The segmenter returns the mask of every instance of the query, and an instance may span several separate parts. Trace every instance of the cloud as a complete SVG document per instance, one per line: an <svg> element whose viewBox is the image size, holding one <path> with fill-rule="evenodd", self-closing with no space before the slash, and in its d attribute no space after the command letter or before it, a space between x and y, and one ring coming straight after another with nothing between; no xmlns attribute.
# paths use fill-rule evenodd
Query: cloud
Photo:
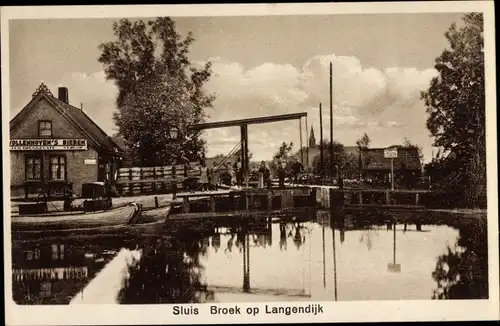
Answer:
<svg viewBox="0 0 500 326"><path fill-rule="evenodd" d="M396 116L381 116L392 110L411 110L420 100L420 92L428 87L430 80L437 72L433 69L400 68L396 67L384 69L366 67L355 57L324 55L310 58L300 67L284 64L267 63L246 69L241 64L218 58L210 59L214 73L205 90L218 94L213 111L209 112L211 120L216 121L277 114L308 112L308 127L314 126L318 139L319 119L319 103L323 103L323 127L327 135L330 127L329 98L329 66L332 61L333 75L333 109L334 137L344 142L354 142L353 137L340 138L348 132L358 134L374 132L385 128L388 134L393 130L404 128L406 123ZM270 158L283 141L292 141L296 144L300 143L299 122L290 121L281 123L251 126L250 143L263 155L258 158ZM208 137L208 143L215 147L226 140ZM303 145L307 142L309 130L303 125ZM235 130L232 139L239 140L239 131Z"/></svg>
<svg viewBox="0 0 500 326"><path fill-rule="evenodd" d="M63 76L61 79L53 83L46 84L56 97L57 95L57 88L63 86L68 88L69 103L78 107L83 106L84 112L92 118L104 131L110 135L114 134L116 130L112 117L114 111L116 107L115 103L118 91L113 82L106 80L104 70L91 74L77 72Z"/></svg>
<svg viewBox="0 0 500 326"><path fill-rule="evenodd" d="M210 121L228 120L252 117L301 112L307 112L308 131L302 120L302 143L307 144L310 128L314 126L316 139L319 139L319 103L322 102L324 138L329 139L330 118L329 99L329 66L332 61L333 73L333 124L334 138L350 146L365 132L376 136L373 142L389 143L408 135L402 135L409 122L402 120L405 116L404 110L417 110L423 117L425 113L421 106L420 92L428 87L430 80L438 73L433 69L418 69L410 67L395 67L384 69L366 67L355 57L332 55L313 56L300 67L287 64L266 63L252 67L245 67L241 64L220 58L211 58L213 73L212 77L205 87L206 91L217 94L213 109L207 111ZM84 111L109 134L116 132L112 119L117 91L113 83L106 80L104 71L92 74L76 73L69 74L48 86L55 91L61 85L68 87L70 103L78 107L83 102ZM249 126L249 149L253 152L255 160L270 159L283 141L292 142L298 147L300 140L299 121L287 121L276 123ZM240 140L240 128L212 129L204 132L209 148L208 156L229 152Z"/></svg>

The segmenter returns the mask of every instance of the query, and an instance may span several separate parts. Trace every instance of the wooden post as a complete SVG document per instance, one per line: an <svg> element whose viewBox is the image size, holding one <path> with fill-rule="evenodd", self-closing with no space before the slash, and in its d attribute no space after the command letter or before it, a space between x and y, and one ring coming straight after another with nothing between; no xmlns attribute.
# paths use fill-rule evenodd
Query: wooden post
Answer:
<svg viewBox="0 0 500 326"><path fill-rule="evenodd" d="M210 195L210 208L212 213L214 213L216 210L215 200L215 196L214 195Z"/></svg>
<svg viewBox="0 0 500 326"><path fill-rule="evenodd" d="M310 206L314 208L317 207L317 188L311 188L310 195Z"/></svg>
<svg viewBox="0 0 500 326"><path fill-rule="evenodd" d="M241 139L241 170L242 176L246 178L248 174L248 128L246 124L242 124L240 127Z"/></svg>
<svg viewBox="0 0 500 326"><path fill-rule="evenodd" d="M190 205L188 196L184 196L186 197L183 197L183 213L189 213L190 209Z"/></svg>
<svg viewBox="0 0 500 326"><path fill-rule="evenodd" d="M390 192L387 190L385 193L386 201L386 205L390 205L390 200L391 200L390 196Z"/></svg>
<svg viewBox="0 0 500 326"><path fill-rule="evenodd" d="M234 193L230 193L229 195L230 201L232 204L231 210L235 210L236 206L236 203Z"/></svg>
<svg viewBox="0 0 500 326"><path fill-rule="evenodd" d="M415 205L418 206L419 204L419 193L416 193L415 196Z"/></svg>
<svg viewBox="0 0 500 326"><path fill-rule="evenodd" d="M272 207L273 202L272 200L273 198L271 190L267 190L267 201L268 211L270 211L274 208Z"/></svg>
<svg viewBox="0 0 500 326"><path fill-rule="evenodd" d="M363 204L363 193L361 191L358 193L359 203L360 205Z"/></svg>
<svg viewBox="0 0 500 326"><path fill-rule="evenodd" d="M158 198L156 195L154 198L155 203L155 207L158 208L159 207L159 203Z"/></svg>

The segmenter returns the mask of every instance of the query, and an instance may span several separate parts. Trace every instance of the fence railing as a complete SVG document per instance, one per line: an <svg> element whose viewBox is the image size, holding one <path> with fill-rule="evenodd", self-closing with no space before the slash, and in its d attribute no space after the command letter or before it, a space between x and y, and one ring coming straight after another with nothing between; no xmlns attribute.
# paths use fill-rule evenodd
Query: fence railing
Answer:
<svg viewBox="0 0 500 326"><path fill-rule="evenodd" d="M172 191L174 185L179 189L184 189L186 179L195 180L201 176L200 163L192 163L188 166L180 165L149 167L141 167L119 168L117 172L116 188L120 195L135 195L149 193L167 193ZM226 169L218 169L219 173L223 173Z"/></svg>

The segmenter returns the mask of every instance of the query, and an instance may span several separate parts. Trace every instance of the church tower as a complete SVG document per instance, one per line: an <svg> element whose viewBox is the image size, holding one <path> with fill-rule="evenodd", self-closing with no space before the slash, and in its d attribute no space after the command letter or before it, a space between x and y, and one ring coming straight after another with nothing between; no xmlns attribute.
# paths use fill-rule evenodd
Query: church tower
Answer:
<svg viewBox="0 0 500 326"><path fill-rule="evenodd" d="M309 140L309 148L315 148L316 146L316 139L315 139L313 127L311 125L311 128Z"/></svg>

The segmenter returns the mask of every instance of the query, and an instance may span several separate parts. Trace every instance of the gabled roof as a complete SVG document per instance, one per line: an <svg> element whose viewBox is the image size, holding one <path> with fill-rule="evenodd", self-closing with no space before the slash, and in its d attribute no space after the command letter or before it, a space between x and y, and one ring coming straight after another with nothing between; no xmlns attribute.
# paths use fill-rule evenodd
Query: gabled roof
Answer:
<svg viewBox="0 0 500 326"><path fill-rule="evenodd" d="M34 106L35 103L44 98L50 103L78 130L88 137L91 142L97 147L110 153L114 153L118 155L123 155L123 149L118 145L86 114L81 109L66 103L53 96L49 89L42 83L33 94L33 98L10 122L10 130L12 130Z"/></svg>
<svg viewBox="0 0 500 326"><path fill-rule="evenodd" d="M384 158L384 148L364 148L361 152L363 168L365 170L391 170L391 158ZM398 148L398 157L393 159L394 169L398 169L402 168L410 170L421 170L421 164L418 149L413 147L391 146L391 148Z"/></svg>

